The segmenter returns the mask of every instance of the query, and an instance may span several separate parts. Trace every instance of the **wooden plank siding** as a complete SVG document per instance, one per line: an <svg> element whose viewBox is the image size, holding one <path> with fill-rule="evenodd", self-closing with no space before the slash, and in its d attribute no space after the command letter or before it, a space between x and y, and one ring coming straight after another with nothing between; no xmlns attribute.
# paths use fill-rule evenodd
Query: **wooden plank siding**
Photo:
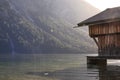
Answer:
<svg viewBox="0 0 120 80"><path fill-rule="evenodd" d="M100 36L98 38L99 47L97 48L101 51L100 52L99 54L103 56L104 54L104 56L108 56L109 55L110 56L115 55L113 56L117 55L118 57L118 53L120 57L120 35L118 34L115 35L112 35Z"/></svg>
<svg viewBox="0 0 120 80"><path fill-rule="evenodd" d="M98 42L97 42L99 46L98 45L99 55L102 56L120 56L120 22L113 22L109 23L101 24L93 25L89 26L89 34L93 39L96 38L97 38Z"/></svg>
<svg viewBox="0 0 120 80"><path fill-rule="evenodd" d="M109 33L109 35L116 34L120 34L120 22L110 22L112 23L107 23L94 25L90 25L89 28L89 33L90 37L95 37L104 35L108 35Z"/></svg>

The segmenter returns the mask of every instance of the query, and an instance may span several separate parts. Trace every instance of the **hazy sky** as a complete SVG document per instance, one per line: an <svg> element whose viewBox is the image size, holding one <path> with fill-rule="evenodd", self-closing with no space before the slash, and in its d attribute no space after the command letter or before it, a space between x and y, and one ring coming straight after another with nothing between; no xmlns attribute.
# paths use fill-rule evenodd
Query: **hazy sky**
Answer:
<svg viewBox="0 0 120 80"><path fill-rule="evenodd" d="M120 0L84 0L91 4L97 8L101 10L105 10L107 8L117 7L120 6Z"/></svg>

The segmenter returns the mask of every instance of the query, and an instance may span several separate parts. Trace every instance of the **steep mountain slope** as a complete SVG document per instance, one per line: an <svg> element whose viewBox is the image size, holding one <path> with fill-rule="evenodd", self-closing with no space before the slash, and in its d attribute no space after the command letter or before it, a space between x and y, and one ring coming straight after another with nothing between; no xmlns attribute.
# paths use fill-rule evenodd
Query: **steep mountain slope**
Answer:
<svg viewBox="0 0 120 80"><path fill-rule="evenodd" d="M43 53L55 53L74 52L78 52L95 51L92 49L95 49L95 45L90 45L93 44L93 43L87 35L86 29L75 29L71 28L75 25L72 25L79 20L77 19L81 19L81 20L99 11L88 4L81 0L80 3L82 5L78 5L77 3L80 1L76 0L77 1L71 0L72 1L66 0L40 0L10 0L0 0L0 47L0 52L3 53L17 52L18 53L28 53L32 52ZM80 6L80 11L78 7L78 6ZM76 8L74 5L76 4ZM86 9L85 11L82 9ZM88 8L89 6L90 10ZM88 13L89 11L89 15Z"/></svg>

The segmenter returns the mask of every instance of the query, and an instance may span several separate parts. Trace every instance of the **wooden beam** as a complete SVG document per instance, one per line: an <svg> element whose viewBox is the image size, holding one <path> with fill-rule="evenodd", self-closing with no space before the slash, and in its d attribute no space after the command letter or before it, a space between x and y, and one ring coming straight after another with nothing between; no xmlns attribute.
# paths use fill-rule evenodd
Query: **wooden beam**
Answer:
<svg viewBox="0 0 120 80"><path fill-rule="evenodd" d="M119 33L114 33L102 34L98 34L90 35L90 37L94 37L103 36L114 35L120 35L120 31Z"/></svg>
<svg viewBox="0 0 120 80"><path fill-rule="evenodd" d="M98 47L99 49L99 44L95 37L93 37L93 39Z"/></svg>

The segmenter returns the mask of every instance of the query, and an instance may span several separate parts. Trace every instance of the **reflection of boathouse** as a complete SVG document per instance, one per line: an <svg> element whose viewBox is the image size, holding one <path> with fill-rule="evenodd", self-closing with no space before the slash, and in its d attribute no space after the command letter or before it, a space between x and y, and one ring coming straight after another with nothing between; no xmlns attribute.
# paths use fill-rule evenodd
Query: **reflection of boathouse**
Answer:
<svg viewBox="0 0 120 80"><path fill-rule="evenodd" d="M104 66L104 68L99 66L97 66L97 67L92 65L91 67L88 67L88 72L89 70L93 72L91 73L95 76L93 77L96 77L96 80L120 80L120 66L112 65L106 66L106 70ZM97 75L96 76L96 74L97 74Z"/></svg>
<svg viewBox="0 0 120 80"><path fill-rule="evenodd" d="M86 20L78 24L78 27L83 26L84 26L88 25L89 27L89 34L92 39L93 37L93 39L97 45L98 47L98 51L99 57L112 58L120 57L120 7L115 7L117 8L113 8L107 9L104 11L90 18L89 18Z"/></svg>

